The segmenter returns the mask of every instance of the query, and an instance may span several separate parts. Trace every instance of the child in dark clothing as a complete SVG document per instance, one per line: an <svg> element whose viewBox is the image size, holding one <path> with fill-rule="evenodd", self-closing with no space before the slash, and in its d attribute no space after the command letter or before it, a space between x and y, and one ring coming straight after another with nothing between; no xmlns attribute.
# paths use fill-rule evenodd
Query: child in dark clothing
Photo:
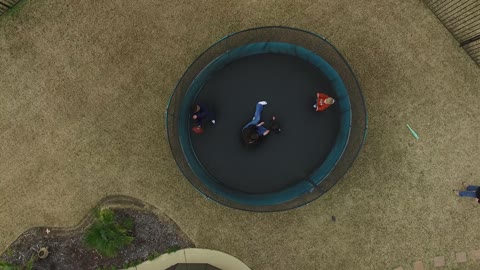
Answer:
<svg viewBox="0 0 480 270"><path fill-rule="evenodd" d="M259 123L260 127L263 127L262 131L259 132L258 128L259 126L253 125L249 125L245 127L242 131L242 140L243 140L245 144L250 145L254 144L263 137L269 134L278 134L282 131L278 122L275 116L273 116L269 123L269 127L268 129L264 127L265 123L263 122Z"/></svg>
<svg viewBox="0 0 480 270"><path fill-rule="evenodd" d="M209 121L213 124L215 124L216 123L215 118L215 114L207 109L205 105L200 103L192 106L191 111L192 109L192 118L195 122L195 126L191 129L198 134L203 133L203 130L202 125L205 120Z"/></svg>
<svg viewBox="0 0 480 270"><path fill-rule="evenodd" d="M263 106L267 105L267 101L261 101L256 104L256 108L254 116L252 120L243 127L241 135L243 140L246 144L253 144L258 141L258 139L262 136L267 136L269 133L271 131L264 127L265 122L260 122L262 110L263 111Z"/></svg>
<svg viewBox="0 0 480 270"><path fill-rule="evenodd" d="M270 120L270 126L269 130L274 134L278 134L282 131L280 127L280 125L276 119L275 115L274 117L273 115L271 122Z"/></svg>
<svg viewBox="0 0 480 270"><path fill-rule="evenodd" d="M264 127L263 128L264 122L260 122L261 116L262 111L264 106L267 105L267 101L261 101L256 104L256 108L254 116L252 120L243 127L244 130L248 127L255 126L256 130L259 135L260 136L264 136L268 135L269 131Z"/></svg>
<svg viewBox="0 0 480 270"><path fill-rule="evenodd" d="M248 145L252 145L256 143L259 139L260 137L256 130L256 127L252 125L243 129L241 135L243 142Z"/></svg>
<svg viewBox="0 0 480 270"><path fill-rule="evenodd" d="M466 197L475 198L478 203L480 203L480 186L469 185L465 183L463 183L463 185L465 189L465 191L462 191L454 190L455 194L456 194L461 197Z"/></svg>

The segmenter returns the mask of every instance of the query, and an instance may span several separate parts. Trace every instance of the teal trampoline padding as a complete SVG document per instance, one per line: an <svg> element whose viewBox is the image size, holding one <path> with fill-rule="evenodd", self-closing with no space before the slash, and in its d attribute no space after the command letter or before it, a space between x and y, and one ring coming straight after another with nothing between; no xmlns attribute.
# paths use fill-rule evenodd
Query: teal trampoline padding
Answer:
<svg viewBox="0 0 480 270"><path fill-rule="evenodd" d="M196 175L212 192L236 203L255 206L264 206L280 204L290 201L307 193L324 180L335 166L342 155L348 142L351 130L351 122L352 116L350 99L346 88L341 78L334 68L321 57L311 51L297 45L283 42L257 42L238 47L221 55L207 65L193 81L183 97L179 113L179 139L182 150L189 165ZM248 194L232 190L227 188L209 174L203 167L195 155L190 139L189 118L189 109L201 89L214 73L234 61L244 57L268 53L283 54L298 57L310 63L319 69L328 79L331 83L335 92L340 113L340 128L335 143L323 164L307 178L290 187L279 192L264 194Z"/></svg>

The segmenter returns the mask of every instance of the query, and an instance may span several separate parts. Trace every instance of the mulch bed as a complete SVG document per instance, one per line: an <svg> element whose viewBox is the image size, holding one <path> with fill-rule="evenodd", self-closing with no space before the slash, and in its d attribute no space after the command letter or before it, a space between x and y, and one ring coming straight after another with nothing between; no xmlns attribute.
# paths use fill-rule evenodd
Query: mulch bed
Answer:
<svg viewBox="0 0 480 270"><path fill-rule="evenodd" d="M22 234L0 257L0 261L4 261L15 264L24 265L41 247L47 247L50 253L47 258L35 260L33 270L69 270L112 269L120 269L134 262L140 263L160 254L167 252L173 248L180 249L194 247L194 243L184 234L171 219L159 217L153 213L130 209L114 209L115 214L121 218L131 217L134 221L134 227L132 231L134 238L132 244L121 250L116 257L106 257L87 247L84 243L84 228L61 234L51 232L47 234L45 226L31 229Z"/></svg>

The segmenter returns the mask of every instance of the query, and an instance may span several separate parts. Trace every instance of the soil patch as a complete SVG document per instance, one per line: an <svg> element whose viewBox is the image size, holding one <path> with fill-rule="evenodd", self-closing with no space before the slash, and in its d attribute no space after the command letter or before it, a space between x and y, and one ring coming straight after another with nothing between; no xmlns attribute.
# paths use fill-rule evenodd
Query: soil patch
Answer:
<svg viewBox="0 0 480 270"><path fill-rule="evenodd" d="M33 269L65 270L80 269L84 270L97 269L111 269L124 268L135 265L164 253L179 249L195 247L194 243L183 233L173 221L168 218L159 216L148 211L132 209L113 209L117 217L124 219L129 217L134 220L134 226L132 232L134 239L131 245L123 249L114 257L103 256L85 245L84 236L86 226L67 232L50 228L49 234L46 227L32 228L24 233L0 256L0 260L19 265L23 265L43 247L48 247L50 254L46 259L36 259Z"/></svg>

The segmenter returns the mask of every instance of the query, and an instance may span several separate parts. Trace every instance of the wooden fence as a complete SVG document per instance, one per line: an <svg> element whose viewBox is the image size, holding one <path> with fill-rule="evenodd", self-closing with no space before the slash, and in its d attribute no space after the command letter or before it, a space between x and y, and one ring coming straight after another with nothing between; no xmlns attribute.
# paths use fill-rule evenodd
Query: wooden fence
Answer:
<svg viewBox="0 0 480 270"><path fill-rule="evenodd" d="M7 10L11 8L21 0L0 0L0 15L1 15L7 11Z"/></svg>
<svg viewBox="0 0 480 270"><path fill-rule="evenodd" d="M458 42L459 46L463 47L475 62L480 66L480 0L424 0L426 4L438 18L442 23L452 34Z"/></svg>
<svg viewBox="0 0 480 270"><path fill-rule="evenodd" d="M478 65L480 66L480 0L423 0L426 4L444 25L452 34L458 42ZM0 16L20 1L21 0L0 0Z"/></svg>

